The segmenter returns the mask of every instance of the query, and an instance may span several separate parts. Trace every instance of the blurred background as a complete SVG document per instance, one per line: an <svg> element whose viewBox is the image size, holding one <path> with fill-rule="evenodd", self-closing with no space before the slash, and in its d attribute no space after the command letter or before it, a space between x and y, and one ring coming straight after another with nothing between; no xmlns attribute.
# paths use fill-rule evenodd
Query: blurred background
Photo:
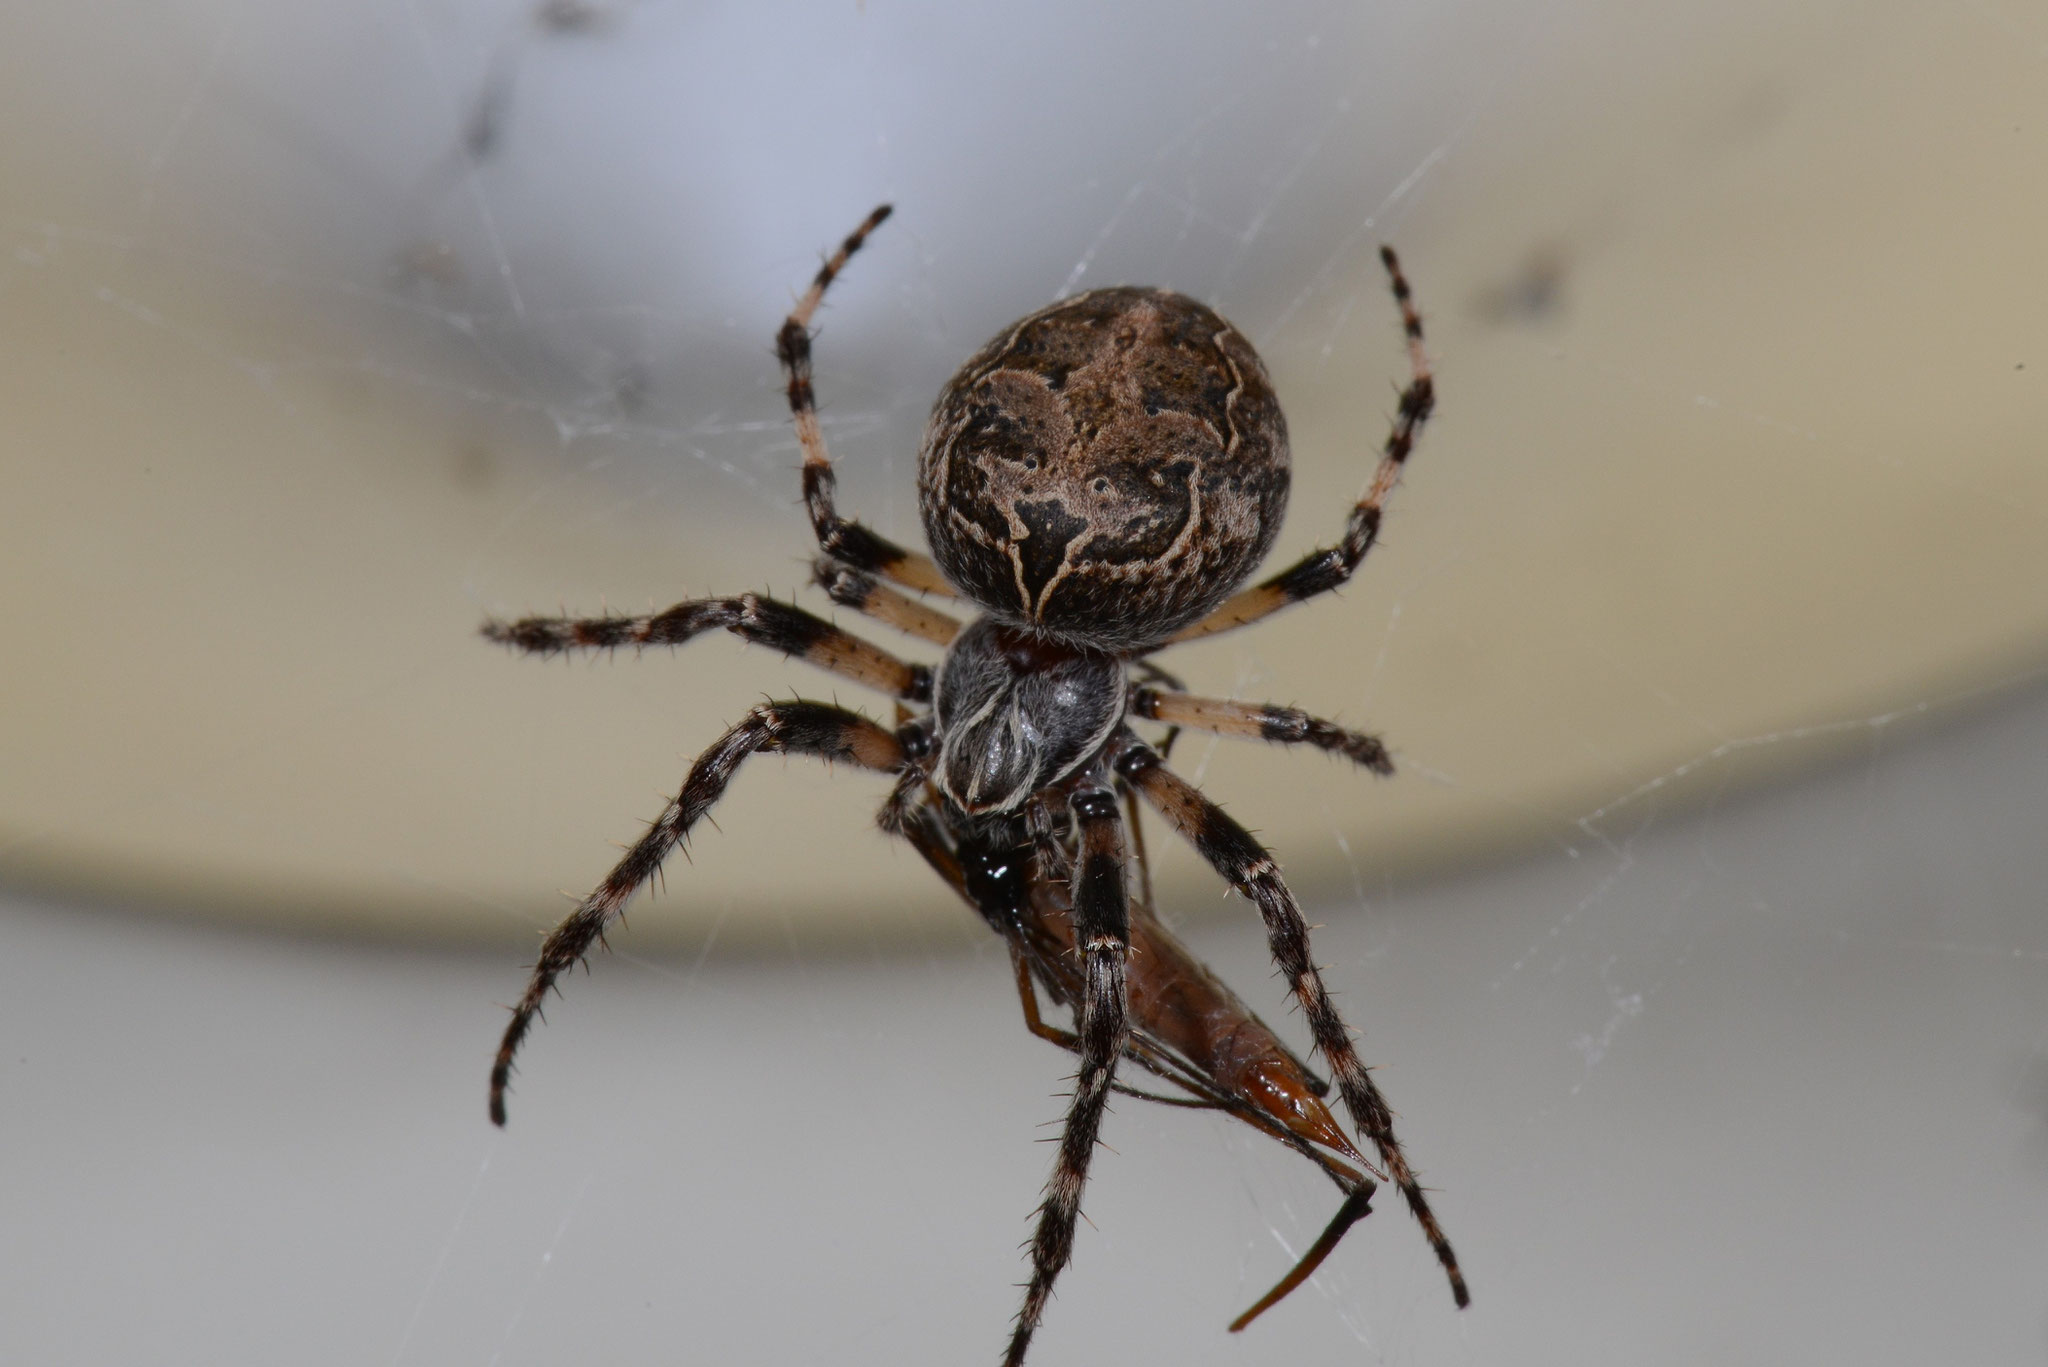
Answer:
<svg viewBox="0 0 2048 1367"><path fill-rule="evenodd" d="M878 778L761 761L534 1041L502 1136L484 1121L484 1068L536 941L673 793L690 758L763 695L883 701L722 636L667 654L562 663L513 658L475 638L479 618L765 589L820 610L771 336L823 250L883 199L898 207L821 314L817 386L848 512L915 541L914 452L929 403L956 364L1005 322L1065 292L1130 281L1183 289L1236 321L1273 369L1295 439L1295 493L1279 557L1329 540L1369 470L1407 364L1375 249L1398 246L1429 324L1441 402L1368 566L1345 593L1170 657L1196 691L1296 704L1387 735L1401 774L1373 782L1320 757L1196 739L1177 761L1279 852L1475 1287L1462 1316L1398 1202L1357 1228L1317 1280L1241 1337L1222 1330L1320 1230L1331 1192L1300 1160L1229 1122L1125 1100L1111 1120L1081 1241L1033 1361L2040 1361L2048 1349L2048 471L2047 20L2037 6L1455 4L706 6L645 0L397 0L319 7L180 0L13 8L0 21L0 564L0 963L6 964L0 1346L30 1362L994 1361L1069 1060L1021 1030L1002 949L872 822ZM1270 1021L1293 1030L1251 909L1153 831L1167 914Z"/></svg>

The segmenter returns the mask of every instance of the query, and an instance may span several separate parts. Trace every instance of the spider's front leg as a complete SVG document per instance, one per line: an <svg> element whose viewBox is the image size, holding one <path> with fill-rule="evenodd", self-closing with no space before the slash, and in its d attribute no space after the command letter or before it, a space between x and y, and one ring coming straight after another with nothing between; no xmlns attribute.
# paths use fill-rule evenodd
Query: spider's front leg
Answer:
<svg viewBox="0 0 2048 1367"><path fill-rule="evenodd" d="M1180 631L1172 640L1183 641L1247 625L1302 600L1339 588L1352 576L1377 540L1384 503L1394 488L1424 424L1435 409L1434 378L1424 351L1422 322L1394 251L1382 246L1380 254L1400 310L1410 358L1411 378L1399 395L1397 412L1374 474L1349 515L1343 537L1337 545L1312 551L1290 568L1229 598L1208 616Z"/></svg>
<svg viewBox="0 0 2048 1367"><path fill-rule="evenodd" d="M876 208L821 266L810 287L777 333L776 348L787 378L787 396L803 453L803 497L821 549L828 557L862 571L877 573L916 590L951 595L954 591L931 558L903 548L853 520L838 516L835 504L836 479L819 424L812 378L810 323L828 288L863 242L893 211L886 203Z"/></svg>
<svg viewBox="0 0 2048 1367"><path fill-rule="evenodd" d="M813 564L813 579L836 603L877 619L901 631L942 647L949 645L962 629L961 621L878 582L873 575L846 566L828 557L819 557Z"/></svg>
<svg viewBox="0 0 2048 1367"><path fill-rule="evenodd" d="M1470 1298L1458 1261L1394 1133L1391 1112L1362 1061L1310 955L1308 926L1271 856L1247 830L1187 782L1167 769L1158 754L1127 730L1112 742L1111 753L1116 772L1136 789L1231 885L1257 905L1266 924L1271 953L1304 1013L1313 1036L1358 1131L1372 1139L1389 1177L1398 1187L1445 1270L1457 1305L1468 1306Z"/></svg>
<svg viewBox="0 0 2048 1367"><path fill-rule="evenodd" d="M1006 1367L1020 1367L1054 1282L1070 1259L1082 1192L1119 1058L1128 1041L1126 982L1129 930L1123 825L1116 797L1105 773L1099 769L1070 794L1069 802L1077 823L1079 851L1073 870L1075 939L1084 956L1084 988L1078 1015L1080 1065L1064 1131L1031 1246L1032 1274L1005 1359Z"/></svg>
<svg viewBox="0 0 2048 1367"><path fill-rule="evenodd" d="M502 1039L490 1077L490 1115L500 1127L506 1122L504 1095L517 1051L559 975L583 960L634 893L657 872L663 861L721 796L741 763L756 751L778 751L847 760L865 768L892 772L903 768L906 752L897 737L860 714L834 706L799 701L758 705L693 764L679 795L598 887L550 934Z"/></svg>

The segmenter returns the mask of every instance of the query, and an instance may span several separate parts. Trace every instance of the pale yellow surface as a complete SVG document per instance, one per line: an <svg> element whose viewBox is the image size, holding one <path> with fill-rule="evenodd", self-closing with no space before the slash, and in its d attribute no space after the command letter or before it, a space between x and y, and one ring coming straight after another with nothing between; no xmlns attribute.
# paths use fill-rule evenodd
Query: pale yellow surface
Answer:
<svg viewBox="0 0 2048 1367"><path fill-rule="evenodd" d="M2039 21L2016 37L1928 6L1854 30L1729 17L1693 33L1593 31L1450 138L1398 232L1440 365L1441 406L1365 574L1341 596L1169 658L1197 690L1290 702L1386 732L1403 774L1381 784L1316 757L1192 739L1179 758L1310 885L1351 884L1543 841L1621 839L1660 780L1719 787L1870 739L1873 720L1996 687L2037 667L2048 643L2048 89ZM315 288L235 271L207 252L153 253L90 230L127 171L91 165L89 151L20 144L7 166L11 262L0 297L0 640L0 879L327 928L526 936L592 882L678 784L690 756L763 695L835 696L886 717L881 701L720 635L671 656L566 664L514 659L474 637L482 613L621 606L801 581L808 543L766 356L772 313L709 344L753 365L732 405L789 474L784 508L705 468L642 497L565 453L542 405L470 404L461 383L415 384L405 358L424 342ZM871 830L879 779L759 759L636 931L727 916L726 936L864 935L901 916L958 917L913 856ZM1282 556L1332 536L1368 468L1403 361L1366 238L1321 286L1361 314L1326 355L1317 325L1238 319L1265 347L1293 425L1298 476ZM944 309L959 353L1007 319L958 297ZM1214 904L1188 859L1169 858L1180 905ZM846 301L828 322L820 385L832 384L831 344L861 332ZM907 491L892 507L849 506L907 531ZM820 245L847 226L823 203L812 218ZM859 404L920 408L927 397L865 394Z"/></svg>

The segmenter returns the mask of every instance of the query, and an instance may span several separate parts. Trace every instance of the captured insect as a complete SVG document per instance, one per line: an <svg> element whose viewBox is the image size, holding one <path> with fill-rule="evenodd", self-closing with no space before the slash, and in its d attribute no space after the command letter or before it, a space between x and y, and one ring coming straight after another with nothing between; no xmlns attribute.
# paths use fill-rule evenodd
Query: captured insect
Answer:
<svg viewBox="0 0 2048 1367"><path fill-rule="evenodd" d="M1333 1219L1301 1260L1230 1328L1238 1331L1307 1278L1369 1207L1378 1180L1394 1183L1442 1264L1458 1307L1470 1300L1457 1260L1393 1132L1392 1118L1310 956L1308 927L1272 856L1241 826L1165 763L1180 729L1318 747L1384 776L1393 769L1382 741L1289 708L1193 696L1151 659L1166 646L1247 625L1347 582L1375 543L1383 507L1435 402L1420 318L1392 249L1380 251L1405 330L1411 370L1380 459L1338 542L1243 590L1279 532L1291 481L1286 424L1264 365L1240 332L1200 302L1170 291L1119 286L1069 297L1008 326L954 374L936 401L918 457L919 506L931 557L898 546L840 514L812 390L810 323L832 281L891 211L880 206L830 255L776 337L803 459L802 493L820 550L813 577L833 601L944 650L936 667L908 661L797 607L752 594L685 601L655 615L486 621L485 637L531 653L679 644L719 627L892 696L895 726L837 706L798 700L760 704L697 759L673 803L547 940L501 1042L490 1078L490 1116L502 1126L513 1059L545 999L719 798L746 757L759 752L815 755L894 776L878 824L907 842L1008 945L1027 1028L1079 1056L1074 1092L1030 1248L1030 1278L1004 1360L1021 1365L1055 1280L1070 1259L1083 1187L1111 1091L1223 1110L1304 1155L1332 1179L1342 1197ZM1138 819L1142 801L1261 911L1272 951L1332 1079L1322 1080L1161 924L1153 904ZM1123 1059L1187 1095L1138 1092L1115 1079ZM1324 1102L1333 1085L1353 1126L1378 1153L1368 1162ZM967 623L904 591L962 599L980 614ZM1072 1030L1041 1017L1038 992L1072 1011ZM1170 728L1156 749L1131 729L1134 718Z"/></svg>

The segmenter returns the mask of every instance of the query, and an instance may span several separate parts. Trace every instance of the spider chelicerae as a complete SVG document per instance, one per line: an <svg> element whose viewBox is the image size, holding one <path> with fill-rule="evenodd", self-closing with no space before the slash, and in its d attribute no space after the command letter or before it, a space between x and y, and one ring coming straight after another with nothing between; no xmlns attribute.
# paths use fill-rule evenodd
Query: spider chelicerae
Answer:
<svg viewBox="0 0 2048 1367"><path fill-rule="evenodd" d="M1164 762L1180 728L1321 748L1383 775L1393 768L1380 740L1289 708L1193 696L1151 660L1165 646L1245 626L1348 581L1375 542L1384 504L1434 403L1421 322L1392 249L1381 252L1404 325L1412 370L1380 459L1339 540L1250 588L1238 589L1268 553L1283 518L1291 472L1285 422L1263 363L1236 329L1198 301L1165 290L1117 287L1066 298L1007 327L957 372L936 401L919 456L920 509L931 557L899 547L839 513L812 387L810 323L830 284L891 209L876 209L828 258L776 337L803 459L803 497L820 549L814 579L835 602L944 649L937 667L907 661L797 607L756 595L688 600L652 616L486 621L484 636L531 653L679 644L719 627L879 690L897 700L893 728L839 706L799 700L758 705L696 760L675 800L548 939L503 1037L490 1078L490 1116L502 1126L512 1060L559 975L579 962L715 802L748 755L777 751L845 761L895 777L878 823L916 851L1007 943L1028 1028L1079 1056L1075 1087L1030 1248L1031 1274L1006 1355L1020 1365L1054 1283L1070 1257L1082 1190L1111 1091L1224 1110L1310 1158L1344 1197L1322 1236L1274 1288L1230 1327L1237 1331L1305 1279L1368 1208L1378 1179L1395 1184L1442 1264L1459 1307L1470 1300L1457 1260L1393 1132L1391 1116L1310 956L1308 927L1272 856L1242 827ZM1159 922L1152 901L1138 816L1142 800L1261 911L1272 951L1356 1131L1372 1142L1379 1164L1362 1157L1322 1099L1332 1090ZM1187 1095L1140 1093L1115 1079L1125 1058ZM981 613L967 624L902 591L962 598ZM1041 1018L1038 990L1073 1012L1071 1031ZM1156 749L1130 727L1135 718L1170 728Z"/></svg>

